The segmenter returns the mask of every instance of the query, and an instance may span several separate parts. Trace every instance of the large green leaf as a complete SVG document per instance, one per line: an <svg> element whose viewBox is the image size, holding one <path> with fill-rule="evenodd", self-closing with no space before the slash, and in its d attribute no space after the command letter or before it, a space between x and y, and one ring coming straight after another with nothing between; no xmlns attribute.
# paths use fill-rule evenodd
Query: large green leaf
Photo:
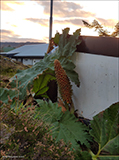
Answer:
<svg viewBox="0 0 119 160"><path fill-rule="evenodd" d="M71 56L73 55L76 50L76 46L80 44L82 42L78 39L80 35L80 29L76 31L75 31L73 35L69 35L69 28L65 28L67 29L64 29L62 34L56 33L55 37L53 38L56 38L57 43L59 42L58 46L60 48L51 54L45 54L45 57L34 65L34 66L30 68L19 72L11 79L12 81L10 84L11 88L16 88L16 83L17 81L18 85L17 87L22 94L18 97L21 99L24 99L27 93L27 90L31 90L32 87L33 89L33 84L35 85L34 88L35 92L37 92L37 94L41 94L45 93L48 88L45 84L45 88L41 88L44 90L40 90L39 86L38 85L39 91L39 93L36 90L35 79L38 75L39 79L39 80L43 78L42 73L43 75L45 70L45 72L49 71L49 75L53 73L54 71L54 60L57 59L60 61L62 66L66 72L68 77L70 78L72 82L74 82L78 87L80 84L78 76L78 75L75 71L75 66L72 60L71 61ZM48 79L46 77L46 81L47 80L49 81L49 77ZM44 81L43 84L45 83ZM58 39L59 37L59 41ZM45 77L44 80L45 81ZM39 81L38 83L40 83Z"/></svg>
<svg viewBox="0 0 119 160"><path fill-rule="evenodd" d="M104 111L95 116L91 122L92 131L91 129L90 133L95 139L95 140L99 145L99 150L97 154L93 157L96 158L98 157L103 160L103 159L107 160L111 159L109 160L119 159L119 102L112 105Z"/></svg>
<svg viewBox="0 0 119 160"><path fill-rule="evenodd" d="M77 150L76 154L77 152L75 159L76 160L92 160L90 153L87 151L82 151L84 152Z"/></svg>
<svg viewBox="0 0 119 160"><path fill-rule="evenodd" d="M33 92L35 92L35 96L39 96L39 95L43 97L44 97L44 96L48 90L50 88L46 85L48 85L48 82L52 81L50 80L55 80L56 79L54 73L51 69L49 69L47 70L40 75L36 77L39 77L35 79L33 83Z"/></svg>
<svg viewBox="0 0 119 160"><path fill-rule="evenodd" d="M55 123L53 122L59 121L62 116L63 113L61 111L61 107L58 107L57 103L52 103L51 101L47 102L39 99L37 101L40 107L37 108L35 118L37 118L41 119L46 122L50 124Z"/></svg>
<svg viewBox="0 0 119 160"><path fill-rule="evenodd" d="M54 35L56 36L53 38L54 43L57 45L59 44L60 34L58 32Z"/></svg>
<svg viewBox="0 0 119 160"><path fill-rule="evenodd" d="M57 138L56 139L58 142L61 138L62 139L66 142L70 141L71 142L73 147L76 148L78 147L77 143L79 140L82 145L85 144L88 148L89 146L89 144L87 140L91 140L91 138L87 132L85 132L89 129L88 128L80 122L76 122L76 120L75 116L68 111L64 113L61 119L57 122L53 123L55 130L53 133L53 136Z"/></svg>
<svg viewBox="0 0 119 160"><path fill-rule="evenodd" d="M57 103L48 102L50 103L48 103L41 100L38 100L39 107L37 111L36 118L41 118L48 123L51 124L52 133L53 137L55 137L57 141L60 141L62 138L65 142L69 142L69 140L72 144L72 147L76 149L76 148L80 146L77 144L77 140L78 142L79 140L82 145L84 144L89 147L88 139L89 140L91 140L91 136L87 133L88 129L87 127L80 122L76 122L77 118L76 120L75 116L68 111L64 112L66 113L61 112L61 108L60 107L59 108Z"/></svg>
<svg viewBox="0 0 119 160"><path fill-rule="evenodd" d="M19 98L21 99L24 99L25 95L26 97L27 91L28 90L30 90L33 86L33 82L35 79L36 78L41 75L46 71L46 73L48 69L47 64L50 63L46 61L44 64L44 60L41 61L33 66L33 67L26 70L24 70L19 73L18 73L11 79L12 81L10 84L11 88L15 88L16 86L16 81L18 81L18 85L17 89L18 88L21 93L22 91L22 96L21 94ZM51 73L52 75L52 70Z"/></svg>

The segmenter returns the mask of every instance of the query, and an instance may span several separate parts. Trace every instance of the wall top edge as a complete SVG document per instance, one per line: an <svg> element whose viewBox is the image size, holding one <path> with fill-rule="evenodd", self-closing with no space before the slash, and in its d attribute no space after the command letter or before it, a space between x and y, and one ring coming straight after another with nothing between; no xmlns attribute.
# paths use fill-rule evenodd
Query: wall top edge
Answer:
<svg viewBox="0 0 119 160"><path fill-rule="evenodd" d="M111 37L101 37L85 36L80 36L79 39L80 42L81 40L81 44L77 46L77 48L76 52L82 52L91 54L102 55L115 57L119 57L119 38Z"/></svg>

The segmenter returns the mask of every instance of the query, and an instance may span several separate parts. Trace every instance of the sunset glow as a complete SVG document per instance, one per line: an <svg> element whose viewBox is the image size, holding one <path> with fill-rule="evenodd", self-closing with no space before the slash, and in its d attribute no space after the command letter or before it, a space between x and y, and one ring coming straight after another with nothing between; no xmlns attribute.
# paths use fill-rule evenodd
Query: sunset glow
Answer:
<svg viewBox="0 0 119 160"><path fill-rule="evenodd" d="M11 42L15 41L20 42L32 41L43 42L48 42L49 36L49 28L50 6L50 0L48 1L40 1L42 0L36 1L33 0L29 1L20 1L15 0L11 1L1 1L1 35L2 41L7 42ZM106 28L111 32L112 32L115 25L119 20L118 14L119 10L119 2L117 1L78 1L57 0L53 1L53 32L52 30L53 35L51 36L54 36L56 32L57 31L61 33L62 29L69 27L70 29L70 33L73 33L76 29L81 28L81 34L83 35L98 36L97 32L94 32L93 28L92 30L87 28L83 26L82 20L84 20L91 23L94 19L98 20L99 23L109 28Z"/></svg>

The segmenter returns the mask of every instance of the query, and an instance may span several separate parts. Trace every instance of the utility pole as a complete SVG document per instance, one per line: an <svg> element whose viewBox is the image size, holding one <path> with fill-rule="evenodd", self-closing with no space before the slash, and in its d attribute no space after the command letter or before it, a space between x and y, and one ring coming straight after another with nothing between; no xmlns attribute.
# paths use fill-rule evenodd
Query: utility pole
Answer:
<svg viewBox="0 0 119 160"><path fill-rule="evenodd" d="M52 18L53 12L53 0L51 0L50 7L50 24L49 37L49 42L52 37L52 22L53 16Z"/></svg>

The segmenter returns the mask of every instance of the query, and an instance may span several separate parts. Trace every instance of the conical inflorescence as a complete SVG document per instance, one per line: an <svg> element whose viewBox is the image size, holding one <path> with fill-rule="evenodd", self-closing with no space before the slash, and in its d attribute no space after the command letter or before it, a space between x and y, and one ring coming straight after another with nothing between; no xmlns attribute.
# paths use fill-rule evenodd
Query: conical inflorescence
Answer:
<svg viewBox="0 0 119 160"><path fill-rule="evenodd" d="M56 59L54 62L54 65L56 77L57 83L58 83L59 91L64 102L68 103L66 104L71 104L72 102L72 97L71 99L72 95L72 91L70 81L67 75L66 74L65 70L63 69L61 65L59 60Z"/></svg>

